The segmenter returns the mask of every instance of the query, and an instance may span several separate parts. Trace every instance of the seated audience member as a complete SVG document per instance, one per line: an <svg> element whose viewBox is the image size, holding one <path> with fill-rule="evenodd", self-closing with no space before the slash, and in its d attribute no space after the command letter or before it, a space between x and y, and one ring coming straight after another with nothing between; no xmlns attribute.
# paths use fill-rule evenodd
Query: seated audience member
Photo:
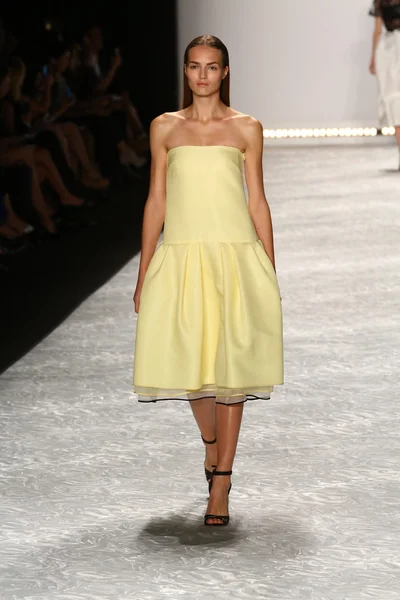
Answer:
<svg viewBox="0 0 400 600"><path fill-rule="evenodd" d="M41 87L41 93L33 97L22 94L22 88L26 74L26 67L21 59L15 57L11 59L9 73L11 85L10 100L12 101L17 118L16 126L21 134L32 134L32 139L36 140L35 132L46 131L52 131L57 137L64 152L67 162L74 171L75 177L82 179L82 183L87 187L102 190L108 188L109 180L102 178L96 167L90 159L79 128L75 123L67 122L57 124L46 118L51 102L51 89L55 79L50 73L46 76L40 76L37 87Z"/></svg>
<svg viewBox="0 0 400 600"><path fill-rule="evenodd" d="M55 233L55 226L51 218L50 211L46 205L40 187L38 179L35 175L31 178L31 171L35 173L35 168L33 162L33 148L27 149L24 154L16 159L13 156L14 149L10 149L2 137L2 129L0 124L0 168L0 180L3 193L18 188L18 180L22 181L19 177L15 178L15 174L21 165L24 165L30 170L26 180L30 179L30 186L32 206L36 211L40 223L49 233ZM0 67L0 104L10 91L10 80L8 74L8 69L4 67ZM24 207L26 210L21 211L27 216L27 222L32 214L28 202L28 207ZM22 194L23 199L26 199L26 195Z"/></svg>
<svg viewBox="0 0 400 600"><path fill-rule="evenodd" d="M3 154L0 148L0 185L3 195L8 194L10 203L13 211L21 221L34 227L41 226L50 235L56 235L56 227L52 218L54 211L47 205L42 192L32 156L28 156L33 151L32 147L26 149L26 156L19 155L17 160L9 153ZM7 202L5 202L5 208L8 217L10 217L8 209Z"/></svg>
<svg viewBox="0 0 400 600"><path fill-rule="evenodd" d="M50 114L55 121L62 120L71 120L81 126L87 127L94 137L96 152L101 171L106 174L112 174L116 167L115 162L127 165L140 166L138 158L128 144L125 138L125 129L120 119L116 119L111 109L107 98L84 99L79 96L79 91L75 87L74 92L78 91L78 97L72 93L66 74L70 75L68 68L70 64L71 52L67 46L59 45L52 48L50 66L55 79L52 91L52 99ZM73 76L70 81L76 81Z"/></svg>
<svg viewBox="0 0 400 600"><path fill-rule="evenodd" d="M47 181L58 195L62 205L69 206L83 206L84 200L75 194L76 182L73 172L68 163L56 135L50 131L42 131L35 134L22 134L20 116L10 100L0 100L0 150L2 156L1 160L24 160L30 145L33 161L36 166L40 181Z"/></svg>
<svg viewBox="0 0 400 600"><path fill-rule="evenodd" d="M7 174L19 165L25 165L32 171L31 178L31 192L32 204L38 213L41 225L50 233L55 233L56 229L52 219L52 209L47 205L42 193L40 185L41 181L48 181L59 196L61 204L68 205L80 205L83 201L69 192L65 186L56 167L48 151L29 142L24 135L16 135L14 129L14 116L12 104L6 99L10 90L10 79L8 75L8 70L4 69L0 72L0 166L5 167Z"/></svg>
<svg viewBox="0 0 400 600"><path fill-rule="evenodd" d="M92 97L108 95L110 105L113 110L121 110L125 115L127 123L127 134L131 145L138 153L145 152L149 149L147 136L136 109L132 104L128 90L124 90L118 94L110 94L110 88L112 88L118 71L122 63L122 57L118 48L116 48L110 61L110 65L107 71L103 72L100 66L99 57L104 45L103 35L101 29L97 26L91 26L83 37L83 47L81 71L82 71L82 84L87 96Z"/></svg>

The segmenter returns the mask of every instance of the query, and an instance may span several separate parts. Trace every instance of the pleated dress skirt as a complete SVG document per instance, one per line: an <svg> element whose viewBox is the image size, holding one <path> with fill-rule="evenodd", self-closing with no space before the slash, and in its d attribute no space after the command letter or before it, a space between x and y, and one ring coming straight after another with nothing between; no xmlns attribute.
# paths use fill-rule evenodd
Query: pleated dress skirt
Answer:
<svg viewBox="0 0 400 600"><path fill-rule="evenodd" d="M378 42L376 50L376 70L378 85L378 110L380 123L382 127L392 127L400 125L400 30L396 30L391 32L387 31L383 32Z"/></svg>
<svg viewBox="0 0 400 600"><path fill-rule="evenodd" d="M218 403L231 404L257 398L269 398L274 386L283 383L283 355L281 303L279 287L273 266L258 237L248 210L243 183L243 153L231 146L179 146L168 152L166 209L163 241L157 249L150 263L144 279L138 316L134 361L134 389L139 401L148 402L171 399L192 400L213 396Z"/></svg>

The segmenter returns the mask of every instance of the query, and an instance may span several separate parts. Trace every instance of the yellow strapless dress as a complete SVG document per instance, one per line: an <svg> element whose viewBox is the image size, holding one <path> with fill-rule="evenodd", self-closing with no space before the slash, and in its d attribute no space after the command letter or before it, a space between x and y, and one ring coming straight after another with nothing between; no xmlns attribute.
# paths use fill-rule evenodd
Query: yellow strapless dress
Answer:
<svg viewBox="0 0 400 600"><path fill-rule="evenodd" d="M257 234L248 210L244 189L243 174L244 155L236 148L228 146L178 146L168 152L166 209L163 241L157 249L148 267L142 289L136 336L134 364L134 390L140 401L154 401L166 399L196 399L215 396L218 403L234 403L253 398L268 398L275 385L283 383L282 319L280 293L274 269Z"/></svg>

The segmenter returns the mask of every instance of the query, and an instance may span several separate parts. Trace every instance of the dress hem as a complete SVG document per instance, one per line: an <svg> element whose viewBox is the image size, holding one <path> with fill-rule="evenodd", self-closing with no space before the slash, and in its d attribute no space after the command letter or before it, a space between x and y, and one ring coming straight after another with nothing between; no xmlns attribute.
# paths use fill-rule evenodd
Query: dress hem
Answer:
<svg viewBox="0 0 400 600"><path fill-rule="evenodd" d="M214 399L216 404L226 405L227 406L245 403L245 402L253 400L272 400L270 395L259 396L254 394L246 394L244 398L241 398L236 401L226 402L218 401L217 396L211 396L209 395L193 398L192 399L183 397L176 396L153 398L145 399L139 395L137 402L143 404L148 404L167 401L172 401L176 400L186 402L191 402L207 398Z"/></svg>

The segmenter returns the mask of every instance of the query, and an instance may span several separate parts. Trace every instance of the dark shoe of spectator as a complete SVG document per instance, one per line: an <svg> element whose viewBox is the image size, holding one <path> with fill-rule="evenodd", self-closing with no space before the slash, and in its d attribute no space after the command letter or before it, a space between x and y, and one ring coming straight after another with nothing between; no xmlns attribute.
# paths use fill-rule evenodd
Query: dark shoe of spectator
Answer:
<svg viewBox="0 0 400 600"><path fill-rule="evenodd" d="M3 256L11 255L15 255L20 253L28 249L30 246L29 240L24 237L13 239L9 239L4 237L0 237L0 254Z"/></svg>

